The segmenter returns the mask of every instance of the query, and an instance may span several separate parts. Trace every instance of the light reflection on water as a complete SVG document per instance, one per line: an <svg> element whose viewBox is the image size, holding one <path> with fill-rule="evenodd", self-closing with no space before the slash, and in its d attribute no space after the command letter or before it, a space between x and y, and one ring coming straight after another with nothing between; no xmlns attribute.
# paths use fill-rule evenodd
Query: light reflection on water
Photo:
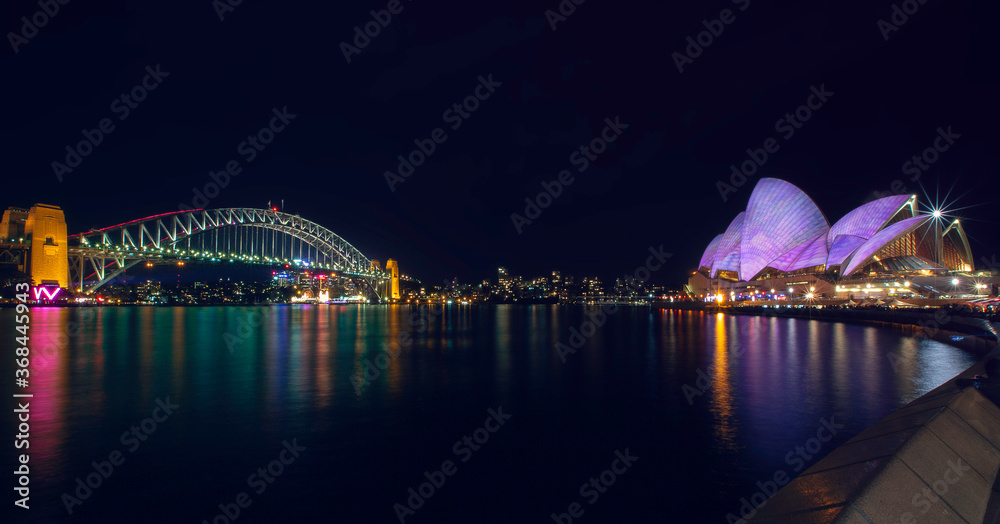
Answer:
<svg viewBox="0 0 1000 524"><path fill-rule="evenodd" d="M590 519L638 520L667 503L675 515L715 518L738 508L738 499L784 464L784 454L816 431L820 418L834 416L848 427L822 453L968 367L977 357L953 347L868 326L768 317L735 316L643 308L621 308L562 362L555 348L583 326L592 308L545 306L448 307L442 314L421 316L412 307L314 306L69 309L35 308L32 312L32 478L41 516L55 521L67 516L58 498L96 461L120 447L118 435L149 415L156 399L169 396L182 406L122 467L122 471L79 509L80 518L111 518L158 502L155 493L171 497L170 516L201 523L218 503L238 492L247 473L269 460L283 439L298 437L314 452L280 481L285 489L271 491L247 511L247 522L304 518L320 514L351 521L392 520L391 507L424 472L450 456L451 443L480 424L487 408L503 405L515 417L462 471L462 486L444 491L419 512L422 521L457 522L476 520L475 507L499 507L496 521L545 520L551 512L575 500L578 484L603 469L616 448L629 446L643 459L613 496L587 509ZM351 380L377 361L385 365L358 395ZM699 369L711 378L711 385L689 405L682 388L697 385ZM13 310L0 310L0 341L13 339ZM183 464L203 465L192 477ZM396 344L407 332L413 343ZM0 367L9 377L9 358Z"/></svg>

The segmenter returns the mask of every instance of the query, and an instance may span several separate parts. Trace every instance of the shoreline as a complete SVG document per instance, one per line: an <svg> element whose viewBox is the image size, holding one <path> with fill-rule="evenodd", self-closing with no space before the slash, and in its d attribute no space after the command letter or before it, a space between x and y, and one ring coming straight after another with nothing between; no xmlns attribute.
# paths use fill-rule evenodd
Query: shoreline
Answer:
<svg viewBox="0 0 1000 524"><path fill-rule="evenodd" d="M339 306L359 305L364 306L425 306L429 305L446 306L579 306L590 307L612 305L620 307L630 307L643 308L658 307L651 303L605 302L583 303L538 303L494 302L467 304L455 303L451 304L435 301L413 303L317 303L303 302L295 303L275 302L253 303L193 304L59 304L35 303L29 304L30 307L61 308L108 308L131 307L158 307L162 308L179 307L251 307L274 306L296 306L307 305L318 306L322 305ZM15 308L18 303L0 303L0 309Z"/></svg>
<svg viewBox="0 0 1000 524"><path fill-rule="evenodd" d="M657 306L663 309L682 311L699 311L737 315L789 318L879 326L912 336L931 339L974 352L981 357L988 353L1000 340L992 323L985 318L961 315L958 311L940 308L926 309L878 309L784 308L765 308L757 306L722 307L698 303L684 303L679 307L675 304Z"/></svg>

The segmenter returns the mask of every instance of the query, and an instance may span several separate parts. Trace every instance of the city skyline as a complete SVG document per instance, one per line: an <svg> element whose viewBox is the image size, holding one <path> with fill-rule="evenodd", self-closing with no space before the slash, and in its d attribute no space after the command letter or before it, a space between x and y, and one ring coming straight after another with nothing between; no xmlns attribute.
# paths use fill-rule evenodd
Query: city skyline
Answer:
<svg viewBox="0 0 1000 524"><path fill-rule="evenodd" d="M982 220L966 218L969 208L975 208L980 206L958 206L954 200L949 201L939 198L929 197L926 193L920 198L922 211L926 213L932 213L934 208L945 210L950 220L961 219L966 227L979 234L982 230L991 231L990 227L983 227ZM516 269L526 276L530 275L536 277L544 274L560 265L560 261L554 261L547 263L528 260L526 265L524 260L508 257L514 263L506 263L502 260L492 262L493 273L497 267L511 267L518 268L525 265L533 269ZM617 278L622 270L608 269L611 264L598 264L593 268L564 261L563 266L574 267L574 271L569 273L577 277L591 276L602 278ZM694 260L674 260L672 271L661 273L654 280L664 278L664 273L682 275L681 280L677 282L670 281L656 282L669 287L680 287L692 269L697 269L698 261L696 255ZM467 272L460 274L449 274L442 268L433 272L439 279L459 278L466 281L474 281L491 272L490 266L484 270L475 273ZM863 203L866 204L880 198L884 199L888 196L903 197L904 193L888 191L882 194L878 193L873 194ZM985 253L973 257L977 264L989 267L994 264L995 258L990 258ZM980 246L988 251L989 247L981 244L980 238L970 233L969 238L970 244ZM686 251L686 256L690 257L696 250ZM19 208L27 210L27 206L10 206L14 208ZM67 226L68 231L73 231L72 226ZM974 247L972 253L980 253ZM69 217L66 217L67 224L71 222ZM604 267L603 272L595 267ZM962 207L957 211L951 211L957 207ZM150 217L136 217L136 219L144 219ZM951 197L951 190L946 196ZM546 267L553 268L549 270L543 269ZM929 205L926 200L932 200ZM131 220L124 220L121 222L128 222ZM273 201L268 201L269 206ZM274 209L279 209L276 205ZM973 217L977 214L973 212ZM749 191L746 196L748 199Z"/></svg>

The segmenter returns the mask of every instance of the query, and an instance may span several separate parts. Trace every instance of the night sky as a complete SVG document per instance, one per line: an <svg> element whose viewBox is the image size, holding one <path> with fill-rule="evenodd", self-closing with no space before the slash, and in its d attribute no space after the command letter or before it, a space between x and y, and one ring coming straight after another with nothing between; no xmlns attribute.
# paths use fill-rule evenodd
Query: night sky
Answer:
<svg viewBox="0 0 1000 524"><path fill-rule="evenodd" d="M51 203L64 208L71 233L192 206L195 192L233 160L241 171L205 207L265 207L269 201L333 229L372 259L397 259L403 272L432 283L456 275L462 282L494 277L497 265L528 277L562 269L563 273L613 278L643 265L651 245L675 254L668 265L653 275L653 283L680 286L706 246L747 203L753 184L762 176L786 179L811 195L831 223L900 180L905 192L951 193L961 210L977 261L996 254L996 192L998 89L995 35L999 9L995 2L928 0L903 21L889 1L800 3L747 0L678 3L562 2L565 18L558 21L559 1L462 3L372 1L343 3L244 2L230 9L222 2L68 2L36 32L21 21L41 10L36 1L4 1L0 22L7 36L1 64L6 104L0 124L4 179L1 207ZM574 179L520 234L511 218L565 169ZM725 200L716 184L772 137L779 148ZM445 136L421 166L391 189L386 174L437 129ZM74 147L104 121L115 126L72 171L56 175L53 162L67 163L67 146ZM615 118L627 126L585 169L580 152ZM285 108L294 118L260 151L242 144ZM904 165L950 127L953 141L925 171ZM353 49L356 30L389 6L398 11L367 45ZM446 111L476 93L482 79L493 82L465 118ZM810 100L816 105L796 128L776 123ZM145 81L156 86L132 107L120 98ZM721 26L722 32L700 51L686 40ZM695 57L676 64L687 47Z"/></svg>

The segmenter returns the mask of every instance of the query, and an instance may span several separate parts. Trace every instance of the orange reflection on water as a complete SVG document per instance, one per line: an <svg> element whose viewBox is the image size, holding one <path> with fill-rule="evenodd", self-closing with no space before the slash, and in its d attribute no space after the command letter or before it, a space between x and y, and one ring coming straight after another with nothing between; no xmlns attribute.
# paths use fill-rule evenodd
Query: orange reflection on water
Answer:
<svg viewBox="0 0 1000 524"><path fill-rule="evenodd" d="M406 316L401 305L391 305L382 312L388 316L388 338L380 347L379 353L386 352L389 359L387 366L383 373L386 377L389 394L397 397L402 391L402 375L400 359L403 353L403 346L400 341L399 336L401 331L400 318Z"/></svg>
<svg viewBox="0 0 1000 524"><path fill-rule="evenodd" d="M185 348L185 309L177 307L171 311L171 324L172 328L170 346L172 355L173 381L175 381L175 388L179 391L184 390L184 379L185 375L184 370Z"/></svg>
<svg viewBox="0 0 1000 524"><path fill-rule="evenodd" d="M724 313L717 313L715 320L715 349L712 374L712 395L709 408L715 418L714 429L716 440L724 449L734 451L738 449L736 431L733 387L729 360L730 352L728 348L725 317Z"/></svg>
<svg viewBox="0 0 1000 524"><path fill-rule="evenodd" d="M340 306L337 312L338 316L349 319L351 311L346 308L354 308L355 332L353 368L356 376L361 378L364 385L360 391L366 391L373 388L380 389L398 397L404 387L401 360L407 353L417 336L428 333L433 313L429 313L429 306L419 306L391 305L384 309L367 308L361 304L356 306ZM369 327L372 324L385 325L383 329L374 337ZM357 387L352 381L352 391ZM431 340L428 335L428 348Z"/></svg>
<svg viewBox="0 0 1000 524"><path fill-rule="evenodd" d="M140 345L138 349L140 365L141 398L145 400L151 399L152 379L155 375L154 363L154 335L155 331L154 320L154 309L147 307L129 311L130 313L139 315L139 323ZM127 343L123 347L115 348L116 352L131 349Z"/></svg>

